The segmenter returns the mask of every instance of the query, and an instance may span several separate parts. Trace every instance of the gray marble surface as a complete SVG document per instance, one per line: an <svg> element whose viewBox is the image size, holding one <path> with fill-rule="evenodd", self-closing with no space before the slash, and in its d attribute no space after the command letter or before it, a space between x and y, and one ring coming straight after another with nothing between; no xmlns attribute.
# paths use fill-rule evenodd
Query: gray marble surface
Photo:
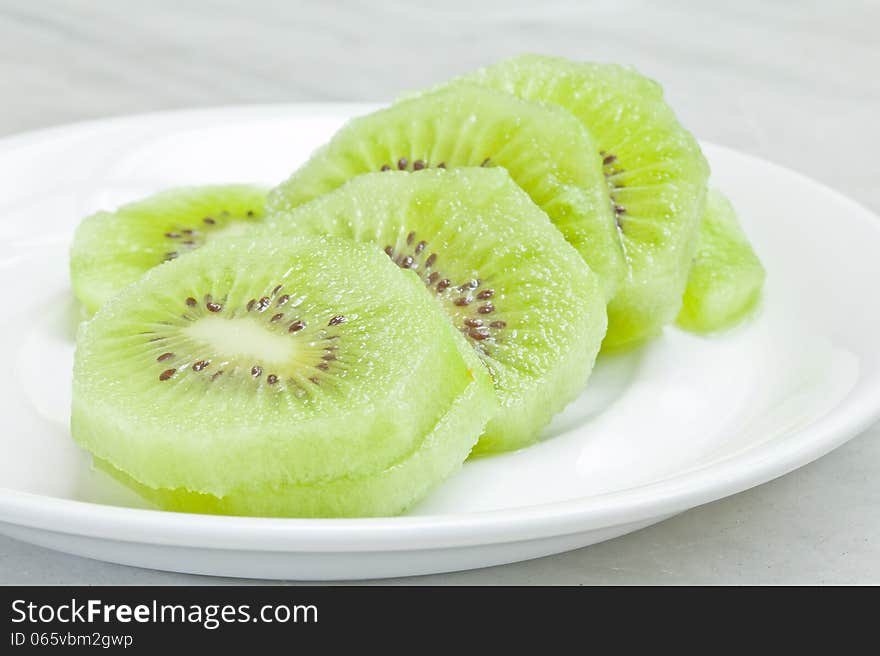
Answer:
<svg viewBox="0 0 880 656"><path fill-rule="evenodd" d="M248 2L218 1L120 3L74 0L0 0L0 135L78 120L161 109L228 104L325 100L389 100L402 89L428 84L507 55L527 51L631 63L662 82L681 119L701 138L737 148L804 172L880 213L880 188L874 151L880 146L880 38L880 4L875 0L828 2L650 2L646 0L429 2ZM755 489L697 509L640 532L579 551L503 567L397 581L434 584L837 583L880 582L880 426L875 426L832 454L796 472ZM140 570L66 556L0 537L0 583L165 584L214 584L225 580Z"/></svg>

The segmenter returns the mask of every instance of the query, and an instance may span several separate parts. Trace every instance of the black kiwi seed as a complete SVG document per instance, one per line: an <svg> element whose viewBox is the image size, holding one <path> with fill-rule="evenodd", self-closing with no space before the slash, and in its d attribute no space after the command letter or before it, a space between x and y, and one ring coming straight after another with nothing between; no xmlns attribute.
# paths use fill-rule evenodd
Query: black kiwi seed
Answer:
<svg viewBox="0 0 880 656"><path fill-rule="evenodd" d="M615 161L617 160L616 155L612 154L608 154L603 157L603 165L609 165Z"/></svg>
<svg viewBox="0 0 880 656"><path fill-rule="evenodd" d="M489 165L491 161L489 157L486 157L480 165L481 167L485 167Z"/></svg>
<svg viewBox="0 0 880 656"><path fill-rule="evenodd" d="M271 302L269 298L264 296L259 301L256 308L258 312L262 312L269 307Z"/></svg>
<svg viewBox="0 0 880 656"><path fill-rule="evenodd" d="M328 321L328 326L335 326L344 323L347 318L342 315L336 315Z"/></svg>
<svg viewBox="0 0 880 656"><path fill-rule="evenodd" d="M483 322L481 319L477 319L468 317L463 320L464 325L473 328L477 328L483 326Z"/></svg>
<svg viewBox="0 0 880 656"><path fill-rule="evenodd" d="M325 371L329 369L329 364L326 362L321 362L316 365L318 369L323 370Z"/></svg>
<svg viewBox="0 0 880 656"><path fill-rule="evenodd" d="M222 305L214 302L206 302L206 308L211 312L216 313L222 311Z"/></svg>
<svg viewBox="0 0 880 656"><path fill-rule="evenodd" d="M272 296L273 296L277 295L280 290L282 289L282 285L280 284L274 288L272 292Z"/></svg>
<svg viewBox="0 0 880 656"><path fill-rule="evenodd" d="M451 284L451 280L444 278L437 283L437 292L441 292L448 288Z"/></svg>
<svg viewBox="0 0 880 656"><path fill-rule="evenodd" d="M262 373L262 369L260 366L254 365L251 370L251 374L254 378L258 378L261 374Z"/></svg>
<svg viewBox="0 0 880 656"><path fill-rule="evenodd" d="M486 289L482 290L477 294L477 298L481 300L485 300L491 298L494 294L494 289Z"/></svg>
<svg viewBox="0 0 880 656"><path fill-rule="evenodd" d="M256 305L256 299L252 299L247 303L246 308L248 312L249 312L253 310L255 305Z"/></svg>
<svg viewBox="0 0 880 656"><path fill-rule="evenodd" d="M224 372L225 371L221 370L212 375L211 377L211 381L213 381L220 377Z"/></svg>
<svg viewBox="0 0 880 656"><path fill-rule="evenodd" d="M285 304L289 301L290 297L289 295L285 294L278 298L276 302L276 306L279 307L283 306Z"/></svg>
<svg viewBox="0 0 880 656"><path fill-rule="evenodd" d="M217 222L211 217L206 217L202 219L205 224L213 225Z"/></svg>
<svg viewBox="0 0 880 656"><path fill-rule="evenodd" d="M409 232L406 238L406 242L409 246L413 241L415 237L415 232L411 231L412 232Z"/></svg>
<svg viewBox="0 0 880 656"><path fill-rule="evenodd" d="M159 380L162 381L168 380L170 378L176 373L176 369L168 369L162 372L159 376Z"/></svg>
<svg viewBox="0 0 880 656"><path fill-rule="evenodd" d="M195 362L192 366L192 371L198 372L202 370L207 367L210 363L209 361L202 360Z"/></svg>
<svg viewBox="0 0 880 656"><path fill-rule="evenodd" d="M495 320L497 321L493 321L489 324L491 328L498 329L502 329L506 327L506 322L502 320Z"/></svg>
<svg viewBox="0 0 880 656"><path fill-rule="evenodd" d="M406 169L408 164L408 160L404 157L403 157L398 160L398 161L397 165L399 170L404 170Z"/></svg>
<svg viewBox="0 0 880 656"><path fill-rule="evenodd" d="M301 320L297 320L289 325L288 332L292 333L297 332L305 328L305 323Z"/></svg>
<svg viewBox="0 0 880 656"><path fill-rule="evenodd" d="M493 304L488 303L479 307L477 311L481 314L488 314L494 311L495 308Z"/></svg>
<svg viewBox="0 0 880 656"><path fill-rule="evenodd" d="M444 169L446 168L446 166L445 162L441 162L437 164L437 168Z"/></svg>
<svg viewBox="0 0 880 656"><path fill-rule="evenodd" d="M270 322L274 323L282 319L283 317L283 313L277 313L270 318Z"/></svg>
<svg viewBox="0 0 880 656"><path fill-rule="evenodd" d="M383 164L380 170L381 171L387 171L391 170L391 166L387 164Z"/></svg>
<svg viewBox="0 0 880 656"><path fill-rule="evenodd" d="M171 352L166 352L157 357L157 362L162 362L169 359L174 357L175 354Z"/></svg>
<svg viewBox="0 0 880 656"><path fill-rule="evenodd" d="M249 210L246 212L246 216L249 217L253 217L255 216L255 212L253 210Z"/></svg>
<svg viewBox="0 0 880 656"><path fill-rule="evenodd" d="M431 273L428 277L428 284L432 286L439 276L439 273L435 271Z"/></svg>
<svg viewBox="0 0 880 656"><path fill-rule="evenodd" d="M425 263L425 267L428 268L432 267L434 263L435 263L437 258L437 253L433 253L426 259Z"/></svg>
<svg viewBox="0 0 880 656"><path fill-rule="evenodd" d="M196 299L192 297L187 297L185 300L186 305L190 307L194 307L198 304L197 303Z"/></svg>
<svg viewBox="0 0 880 656"><path fill-rule="evenodd" d="M481 341L489 337L489 333L488 329L484 328L474 328L468 332L468 336L478 341Z"/></svg>
<svg viewBox="0 0 880 656"><path fill-rule="evenodd" d="M457 306L465 306L469 305L472 300L468 295L464 297L459 297L454 300L454 304Z"/></svg>
<svg viewBox="0 0 880 656"><path fill-rule="evenodd" d="M414 260L412 256L405 256L401 261L399 265L401 268L408 269L412 267Z"/></svg>
<svg viewBox="0 0 880 656"><path fill-rule="evenodd" d="M169 252L165 254L165 259L168 260L172 260L178 257L179 254L176 252Z"/></svg>
<svg viewBox="0 0 880 656"><path fill-rule="evenodd" d="M268 375L266 380L269 385L272 385L278 382L278 378L276 374L272 374Z"/></svg>
<svg viewBox="0 0 880 656"><path fill-rule="evenodd" d="M421 170L425 168L425 162L422 160L415 160L413 164L413 169L416 170Z"/></svg>
<svg viewBox="0 0 880 656"><path fill-rule="evenodd" d="M175 232L167 232L166 234L165 232L165 237L173 239L176 239L180 237L180 234Z"/></svg>
<svg viewBox="0 0 880 656"><path fill-rule="evenodd" d="M426 245L426 240L425 242L424 240L419 242L416 246L414 250L415 254L418 255L423 251Z"/></svg>

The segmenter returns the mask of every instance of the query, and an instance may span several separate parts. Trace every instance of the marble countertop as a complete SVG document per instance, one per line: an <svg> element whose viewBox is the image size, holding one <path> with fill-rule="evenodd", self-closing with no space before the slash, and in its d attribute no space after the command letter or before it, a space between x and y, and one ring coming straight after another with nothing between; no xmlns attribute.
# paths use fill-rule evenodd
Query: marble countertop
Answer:
<svg viewBox="0 0 880 656"><path fill-rule="evenodd" d="M402 89L422 86L522 50L631 63L661 82L683 122L701 138L743 150L807 174L880 213L880 188L874 150L880 145L880 84L876 83L880 59L880 5L874 0L849 0L832 3L701 2L629 0L506 2L333 2L154 1L134 11L122 2L0 0L0 135L84 119L162 109L233 104L333 100L389 100ZM696 509L639 532L581 550L527 562L481 570L393 581L424 584L880 583L880 426L875 426L825 458L763 486ZM76 558L0 537L0 584L215 584L228 580L148 571Z"/></svg>

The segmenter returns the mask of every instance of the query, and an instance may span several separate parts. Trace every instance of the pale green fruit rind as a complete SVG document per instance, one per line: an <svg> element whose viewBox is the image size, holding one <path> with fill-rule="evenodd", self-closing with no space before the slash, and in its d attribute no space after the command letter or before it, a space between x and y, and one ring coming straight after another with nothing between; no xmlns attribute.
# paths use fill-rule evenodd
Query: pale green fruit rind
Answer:
<svg viewBox="0 0 880 656"><path fill-rule="evenodd" d="M764 268L739 224L735 210L727 198L717 190L709 189L706 211L701 222L697 249L684 296L682 309L677 319L678 325L693 332L708 333L731 327L750 314L758 305L766 276Z"/></svg>
<svg viewBox="0 0 880 656"><path fill-rule="evenodd" d="M70 272L73 292L89 316L120 289L137 280L148 270L165 262L169 253L185 254L197 246L184 243L190 240L199 243L262 220L266 189L257 186L238 184L180 188L164 191L144 199L124 205L114 212L102 211L83 219L75 233L70 254ZM194 235L183 234L182 230L194 230ZM166 234L177 234L175 239ZM207 217L214 223L205 223Z"/></svg>
<svg viewBox="0 0 880 656"><path fill-rule="evenodd" d="M442 163L446 168L488 166L506 168L512 177L549 216L595 272L601 275L606 297L610 299L626 272L624 257L607 193L597 145L579 122L559 108L517 99L506 94L474 85L459 85L456 89L416 98L350 121L283 184L272 191L266 204L271 211L287 211L334 189L356 175L380 170L384 165L396 169L400 159L405 157L409 171L418 160L431 169Z"/></svg>
<svg viewBox="0 0 880 656"><path fill-rule="evenodd" d="M464 457L494 411L492 383L464 341L413 275L406 275L373 248L329 238L259 240L230 237L150 271L114 297L80 328L75 358L71 430L77 443L148 488L179 488L219 496L255 486L267 490L267 498L251 498L249 507L257 514L272 514L279 503L269 492L287 486L333 489L342 479L375 477L420 451L425 437L436 433L461 395L471 395L470 422L458 421L455 425L472 432L455 435L456 445L441 453ZM328 318L342 313L348 320L335 329L338 359L327 373L309 370L296 375L322 374L320 386L303 381L307 393L301 396L293 378L269 388L231 365L217 380L182 366L170 380L160 381L157 375L174 360L156 362L156 356L176 347L150 342L151 330L170 330L161 322L183 322L187 297L221 299L226 313L237 321L258 321L244 310L249 298L258 297L280 284L292 294L288 318L307 317L325 335ZM385 500L383 507L406 506L438 479L409 481L402 474L396 478L398 498ZM339 514L367 512L357 499L339 498ZM283 507L286 515L314 512L302 494L296 498L307 505L298 511L293 499ZM452 471L456 462L436 463L436 473ZM308 329L290 336L279 322L279 333L294 339L309 334ZM184 346L202 357L208 346ZM230 355L215 354L221 368Z"/></svg>
<svg viewBox="0 0 880 656"><path fill-rule="evenodd" d="M470 452L476 437L482 429L487 415L495 412L497 408L491 393L487 393L487 380L475 381L464 390L414 451L379 472L368 475L335 479L319 485L299 485L295 483L284 483L277 485L245 485L231 490L222 497L194 492L181 488L171 490L146 487L106 462L96 461L97 466L131 487L143 497L165 510L183 512L253 516L326 517L392 516L402 513L420 500L434 487L457 471Z"/></svg>
<svg viewBox="0 0 880 656"><path fill-rule="evenodd" d="M605 301L598 276L593 273L542 212L502 168L461 168L366 174L288 214L273 214L269 234L327 234L370 244L380 253L389 246L395 260L414 253L410 268L427 283L432 272L453 282L451 288L438 294L438 282L424 285L428 295L438 300L456 327L463 331L492 374L502 410L488 425L474 452L494 452L522 447L535 441L552 416L582 392L606 329ZM504 321L505 327L489 331L490 337L476 341L469 334L465 320ZM479 287L463 294L456 285L471 280L479 281ZM493 290L490 301L479 301L480 290ZM479 307L490 302L494 309L481 315ZM454 303L463 296L472 300L464 307ZM427 264L432 254L438 255L433 265Z"/></svg>
<svg viewBox="0 0 880 656"><path fill-rule="evenodd" d="M451 82L452 86L478 83L525 99L557 105L569 111L589 130L599 150L616 158L604 168L611 182L626 185L611 191L613 203L627 209L619 218L621 223L620 237L629 271L608 307L609 324L603 350L633 345L655 334L678 315L696 240L696 233L704 208L708 166L694 137L682 127L663 98L660 86L629 68L617 65L574 62L560 58L524 54L488 67Z"/></svg>

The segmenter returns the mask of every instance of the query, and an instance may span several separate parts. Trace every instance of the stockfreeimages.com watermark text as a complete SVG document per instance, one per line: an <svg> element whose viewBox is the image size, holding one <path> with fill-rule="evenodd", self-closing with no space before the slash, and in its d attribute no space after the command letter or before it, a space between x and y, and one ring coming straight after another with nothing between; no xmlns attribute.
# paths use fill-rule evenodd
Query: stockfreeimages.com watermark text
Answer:
<svg viewBox="0 0 880 656"><path fill-rule="evenodd" d="M247 604L182 604L151 602L139 604L106 603L99 599L79 600L73 598L68 602L48 604L39 604L22 599L14 600L11 605L11 619L12 623L43 624L91 624L101 622L106 624L155 623L174 623L199 625L208 630L215 630L224 624L253 622L272 623L318 623L318 607L312 604L266 604L258 607Z"/></svg>

